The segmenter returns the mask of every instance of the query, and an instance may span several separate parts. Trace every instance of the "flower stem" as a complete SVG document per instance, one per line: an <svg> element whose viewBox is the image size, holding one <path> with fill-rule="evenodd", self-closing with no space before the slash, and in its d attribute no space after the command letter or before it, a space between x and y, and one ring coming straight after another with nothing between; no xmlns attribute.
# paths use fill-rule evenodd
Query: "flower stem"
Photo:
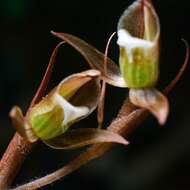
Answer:
<svg viewBox="0 0 190 190"><path fill-rule="evenodd" d="M32 147L32 144L23 139L23 138L16 133L10 143L2 158L0 162L0 189L3 190L7 189L11 184L13 180L17 174L25 158L30 151Z"/></svg>
<svg viewBox="0 0 190 190"><path fill-rule="evenodd" d="M114 143L102 143L100 144L94 145L90 147L87 151L82 153L77 157L71 161L65 166L50 174L38 179L13 189L11 190L32 190L37 189L44 186L52 183L69 174L80 167L81 166L96 158L101 156L102 155L107 151L113 147ZM107 129L114 132L118 133L124 136L126 136L136 129L137 126L145 119L148 114L148 112L143 109L137 109L134 105L129 102L129 101L127 97L117 117L110 125Z"/></svg>

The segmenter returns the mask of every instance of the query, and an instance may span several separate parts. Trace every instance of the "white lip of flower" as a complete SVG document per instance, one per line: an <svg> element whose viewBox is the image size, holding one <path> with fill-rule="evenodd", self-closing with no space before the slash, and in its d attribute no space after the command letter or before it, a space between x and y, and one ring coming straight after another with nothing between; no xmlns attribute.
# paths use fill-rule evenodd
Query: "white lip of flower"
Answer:
<svg viewBox="0 0 190 190"><path fill-rule="evenodd" d="M126 52L127 53L129 62L133 62L133 59L132 50L136 48L140 48L144 49L145 54L145 56L147 52L154 47L155 43L154 41L150 41L141 39L139 38L133 37L124 29L120 29L118 32L118 37L117 44L120 46L124 47Z"/></svg>
<svg viewBox="0 0 190 190"><path fill-rule="evenodd" d="M60 95L56 93L54 97L55 102L62 108L64 114L63 115L64 119L62 123L62 127L65 127L63 126L69 123L69 122L86 115L89 113L89 108L85 106L82 106L78 107L74 106L71 104L61 96Z"/></svg>

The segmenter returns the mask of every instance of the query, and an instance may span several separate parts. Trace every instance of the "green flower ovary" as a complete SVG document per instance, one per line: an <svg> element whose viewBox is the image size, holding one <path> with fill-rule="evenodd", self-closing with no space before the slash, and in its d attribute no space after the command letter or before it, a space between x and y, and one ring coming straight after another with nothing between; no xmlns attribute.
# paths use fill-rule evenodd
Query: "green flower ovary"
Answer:
<svg viewBox="0 0 190 190"><path fill-rule="evenodd" d="M153 60L149 59L144 55L144 51L142 49L138 48L132 50L132 55L133 61L131 62L129 62L125 49L126 48L120 48L120 61L119 59L120 65L120 69L125 81L126 81L128 87L131 88L142 88L151 87L155 85L157 81L159 72L158 71L158 60Z"/></svg>
<svg viewBox="0 0 190 190"><path fill-rule="evenodd" d="M41 139L44 140L50 139L59 135L60 135L66 131L67 128L66 125L63 129L62 125L63 119L63 111L59 106L55 106L52 110L46 113L41 114L32 116L32 114L30 118L29 117L29 121L33 131L34 131L35 135Z"/></svg>

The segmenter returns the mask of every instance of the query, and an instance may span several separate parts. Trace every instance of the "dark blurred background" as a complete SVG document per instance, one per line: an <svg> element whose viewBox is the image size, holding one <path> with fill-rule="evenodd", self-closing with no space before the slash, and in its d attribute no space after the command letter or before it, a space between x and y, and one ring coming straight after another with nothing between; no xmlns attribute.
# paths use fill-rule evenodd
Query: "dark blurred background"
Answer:
<svg viewBox="0 0 190 190"><path fill-rule="evenodd" d="M122 0L112 1L108 0L96 1L87 1L83 0L73 1L56 0L52 1L22 0L0 0L0 84L1 88L0 93L0 154L2 155L6 148L15 131L11 125L8 114L12 106L16 104L20 106L25 112L39 84L49 60L52 50L59 41L50 34L50 30L70 33L80 37L88 42L92 44L100 50L104 51L107 39L116 30L117 22L121 14L126 7L134 1L130 0ZM91 162L65 178L43 189L48 190L72 189L113 190L190 190L190 120L189 101L190 93L189 88L190 74L190 65L186 71L183 77L169 96L170 106L170 115L165 127L160 128L155 119L151 116L128 138L131 143L128 147L121 146L117 146L102 157ZM158 88L162 89L175 75L183 62L185 54L185 50L184 45L180 39L183 38L190 42L190 6L188 0L169 0L161 1L155 0L154 4L160 18L162 30L161 43L160 78ZM18 176L14 182L14 185L22 183L34 178L44 175L60 167L65 164L72 158L80 152L78 151L71 151L53 150L41 143L39 143L27 158ZM64 46L60 51L49 88L53 87L61 80L71 73L78 72L89 68L81 56L70 47ZM114 118L126 95L127 90L118 88L108 87L106 99L106 110L105 127ZM79 127L86 126L97 126L95 113L88 118L79 123ZM109 56L117 62L118 58L118 49L115 39L112 43Z"/></svg>

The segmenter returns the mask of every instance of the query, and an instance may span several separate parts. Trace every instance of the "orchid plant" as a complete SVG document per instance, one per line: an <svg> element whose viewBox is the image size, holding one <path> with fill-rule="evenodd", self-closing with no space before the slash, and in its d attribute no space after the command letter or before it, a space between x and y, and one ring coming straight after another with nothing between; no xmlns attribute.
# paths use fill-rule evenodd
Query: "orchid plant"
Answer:
<svg viewBox="0 0 190 190"><path fill-rule="evenodd" d="M129 88L129 97L131 102L135 105L147 109L156 116L160 124L164 124L167 117L169 108L167 98L155 88L159 72L159 48L160 26L158 17L151 3L145 1L137 0L124 12L119 20L117 33L118 37L117 43L120 49L119 66L105 55L84 41L74 36L69 34L52 32L52 34L59 38L73 47L82 54L89 64L92 70L85 71L80 73L74 74L66 78L62 81L44 98L36 104L31 107L24 118L21 109L17 106L13 107L10 113L13 124L21 136L25 138L30 142L34 142L39 139L48 145L54 148L63 148L61 149L76 148L91 144L105 142L115 142L125 144L129 144L125 139L117 134L101 129L84 128L82 129L69 129L72 124L88 116L91 112L95 110L98 104L104 97L100 97L101 91L101 86L100 81L103 80L104 82L117 87ZM55 52L53 54L49 64L54 64L55 60ZM59 44L55 51L59 48ZM105 89L102 86L102 91ZM99 115L104 114L99 112Z"/></svg>
<svg viewBox="0 0 190 190"><path fill-rule="evenodd" d="M108 143L118 143L127 145L128 141L119 134L113 131L99 128L78 128L72 129L72 125L87 117L90 114L98 107L99 126L101 126L103 118L103 108L106 83L112 86L129 89L129 100L133 105L150 111L157 119L160 125L164 125L167 119L169 111L169 104L167 99L156 87L159 75L159 50L160 28L159 19L151 2L147 0L136 0L133 4L126 9L119 19L117 30L117 42L120 52L118 64L114 63L107 55L108 54L109 40L105 54L99 51L88 43L77 37L70 34L53 32L51 33L61 40L53 52L47 69L41 84L27 112L24 116L21 110L18 106L14 106L10 113L13 125L17 131L23 138L31 143L41 140L50 147L58 149L71 149L93 144ZM66 43L75 49L84 57L91 68L90 70L85 71L70 75L64 79L43 98L42 97L49 81L59 47Z"/></svg>

